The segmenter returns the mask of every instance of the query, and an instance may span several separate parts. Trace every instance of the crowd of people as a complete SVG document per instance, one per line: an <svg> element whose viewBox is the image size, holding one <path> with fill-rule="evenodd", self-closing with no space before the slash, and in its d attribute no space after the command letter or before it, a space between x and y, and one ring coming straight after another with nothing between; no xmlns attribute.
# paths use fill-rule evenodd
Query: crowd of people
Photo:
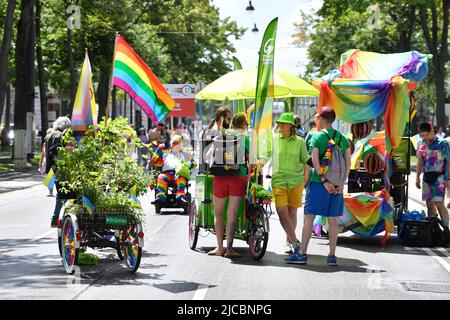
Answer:
<svg viewBox="0 0 450 320"><path fill-rule="evenodd" d="M250 163L249 121L247 113L234 114L222 106L217 111L213 119L199 137L213 146L232 142L237 151L233 154L231 163L216 165L215 155L204 155L209 166L209 171L213 176L213 196L215 232L218 246L210 251L209 255L231 257L240 257L239 253L233 249L233 241L239 205L246 194L247 176L264 165L271 165L271 186L275 208L286 237L285 252L291 255L285 258L285 263L307 264L307 253L316 215L328 217L329 250L326 261L329 266L337 266L336 250L339 228L338 223L343 213L344 201L344 187L350 172L351 153L349 140L338 130L332 126L337 116L331 107L323 107L314 120L309 123L309 131L305 132L301 125L301 118L291 113L284 113L277 119L272 140L272 148L266 159L259 159L258 163ZM186 203L186 186L190 177L190 171L195 165L193 161L187 162L182 155L182 149L191 146L192 134L182 123L172 132L163 123L159 123L148 132L142 127L137 131L143 145L137 149L137 161L145 170L151 165L161 168L157 180L155 203L164 203L170 181L176 185L176 199L182 204ZM422 122L419 126L420 139L417 150L417 170L416 187L422 190L422 199L426 202L429 217L439 214L447 235L449 237L449 214L444 202L445 194L448 188L450 161L450 148L440 127L437 132L429 122ZM60 140L62 135L70 126L70 120L65 117L59 117L47 132L43 146L40 167L41 173L48 173L51 167L56 172L55 160L59 147L63 147ZM302 207L303 192L306 188L302 235L298 237L296 233L298 208ZM51 220L51 226L55 227L63 203L57 192L55 208ZM49 188L49 196L53 195L53 190ZM224 226L224 215L226 215L226 226ZM227 199L228 203L224 212ZM225 238L227 243L223 244Z"/></svg>

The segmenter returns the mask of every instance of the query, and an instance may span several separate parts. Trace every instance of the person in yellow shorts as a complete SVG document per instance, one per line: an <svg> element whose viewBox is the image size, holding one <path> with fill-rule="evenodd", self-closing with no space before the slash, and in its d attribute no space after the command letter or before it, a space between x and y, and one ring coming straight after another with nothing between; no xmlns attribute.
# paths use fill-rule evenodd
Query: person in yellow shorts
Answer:
<svg viewBox="0 0 450 320"><path fill-rule="evenodd" d="M278 132L273 136L272 163L272 188L276 209L280 219L280 222L286 234L286 243L285 252L290 253L297 252L300 248L301 242L297 239L295 231L297 224L297 211L302 205L302 197L304 185L308 178L309 168L306 164L310 157L308 153L304 139L296 135L294 117L293 113L283 113L276 122L278 126Z"/></svg>

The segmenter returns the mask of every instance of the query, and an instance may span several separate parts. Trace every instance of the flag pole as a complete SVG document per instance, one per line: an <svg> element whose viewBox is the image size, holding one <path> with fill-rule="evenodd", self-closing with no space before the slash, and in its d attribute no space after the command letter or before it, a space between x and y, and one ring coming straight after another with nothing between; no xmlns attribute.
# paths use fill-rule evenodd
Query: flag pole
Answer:
<svg viewBox="0 0 450 320"><path fill-rule="evenodd" d="M119 32L116 32L115 35L115 39L113 55L112 62L110 77L109 87L107 96L105 117L105 125L107 129L108 127L109 109L109 105L110 97L112 93L113 85L113 76L115 59L117 43L120 36Z"/></svg>

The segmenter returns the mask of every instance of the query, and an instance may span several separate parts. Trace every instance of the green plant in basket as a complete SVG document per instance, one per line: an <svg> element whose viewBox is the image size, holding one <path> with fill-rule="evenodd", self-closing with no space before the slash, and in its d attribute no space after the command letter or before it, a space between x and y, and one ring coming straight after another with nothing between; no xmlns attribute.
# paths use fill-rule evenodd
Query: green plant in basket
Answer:
<svg viewBox="0 0 450 320"><path fill-rule="evenodd" d="M142 211L131 197L131 189L135 191L134 196L139 196L145 194L150 178L137 163L129 157L134 147L142 147L142 143L128 123L126 118L117 118L106 123L105 119L96 126L91 126L78 143L70 130L63 136L63 144L67 146L58 151L56 175L61 193L74 192L77 196L77 202L81 204L81 196L85 196L99 209L106 211L122 211L132 213L138 217L142 216Z"/></svg>

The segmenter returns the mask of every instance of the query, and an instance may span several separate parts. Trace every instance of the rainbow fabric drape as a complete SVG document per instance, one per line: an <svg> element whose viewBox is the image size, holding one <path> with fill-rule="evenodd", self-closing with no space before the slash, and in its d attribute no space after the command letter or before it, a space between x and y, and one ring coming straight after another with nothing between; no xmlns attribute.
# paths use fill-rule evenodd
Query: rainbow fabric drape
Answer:
<svg viewBox="0 0 450 320"><path fill-rule="evenodd" d="M320 92L318 107L319 111L323 106L330 106L335 110L337 118L349 123L358 123L374 119L384 112L384 120L386 135L386 149L390 151L399 145L408 119L410 106L409 91L415 87L416 83L424 79L428 71L428 60L431 55L423 55L416 51L393 54L381 54L356 50L349 50L341 56L341 65L339 70L334 70L322 78L313 78L313 84Z"/></svg>
<svg viewBox="0 0 450 320"><path fill-rule="evenodd" d="M383 245L385 245L389 234L393 232L394 225L393 218L393 210L388 198L389 194L383 190L381 191L368 194L348 195L344 195L344 213L339 220L340 232L345 232L349 230L358 235L364 237L371 237L385 230L385 236L383 239ZM327 230L327 217L317 216L314 222L314 229L316 233L320 229L317 227L324 226Z"/></svg>

